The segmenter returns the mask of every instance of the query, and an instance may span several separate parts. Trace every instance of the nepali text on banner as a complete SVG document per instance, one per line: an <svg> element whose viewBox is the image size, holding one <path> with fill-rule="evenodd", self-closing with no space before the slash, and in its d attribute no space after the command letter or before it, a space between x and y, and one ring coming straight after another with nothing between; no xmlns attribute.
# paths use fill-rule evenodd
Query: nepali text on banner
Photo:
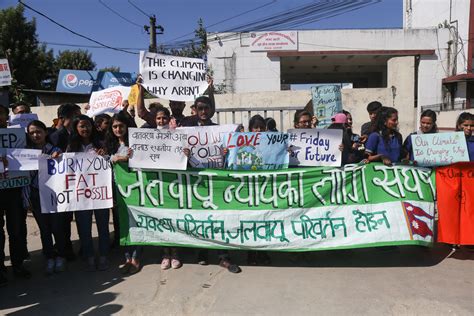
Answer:
<svg viewBox="0 0 474 316"><path fill-rule="evenodd" d="M434 202L435 189L432 171L424 168L404 166L387 166L380 164L348 165L343 168L332 168L328 167L248 172L244 171L203 170L177 172L173 171L159 171L153 172L129 171L125 164L114 167L118 191L117 195L121 224L121 244L126 245L136 244L169 245L227 249L269 249L288 251L306 251L341 248L350 248L409 244L428 245L433 242Z"/></svg>

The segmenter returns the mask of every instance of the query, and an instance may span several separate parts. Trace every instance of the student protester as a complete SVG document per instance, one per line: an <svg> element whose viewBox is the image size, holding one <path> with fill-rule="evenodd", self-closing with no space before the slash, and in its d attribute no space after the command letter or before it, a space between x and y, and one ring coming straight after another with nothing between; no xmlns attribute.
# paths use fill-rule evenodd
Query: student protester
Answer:
<svg viewBox="0 0 474 316"><path fill-rule="evenodd" d="M260 264L265 265L271 265L271 259L266 251L257 251L251 250L247 252L247 263L250 265L256 265ZM257 114L252 117L249 121L248 132L267 132L267 127L265 119L261 116Z"/></svg>
<svg viewBox="0 0 474 316"><path fill-rule="evenodd" d="M110 161L114 164L121 162L127 162L132 155L132 151L129 147L128 138L128 128L136 126L132 118L125 109L112 116L106 135L106 148L107 152L110 156ZM123 274L134 274L140 271L141 267L139 258L142 251L142 246L127 246L125 249L125 263L118 267ZM118 224L118 208L114 205L113 211L114 221L114 232L115 240L119 241L120 232Z"/></svg>
<svg viewBox="0 0 474 316"><path fill-rule="evenodd" d="M402 136L398 131L398 112L395 108L389 107L383 107L379 109L375 123L375 131L369 135L366 145L366 153L369 157L364 162L373 162L380 161L387 165L392 165L393 163L400 162L403 157Z"/></svg>
<svg viewBox="0 0 474 316"><path fill-rule="evenodd" d="M77 104L71 103L67 103L59 106L57 110L57 115L58 119L57 126L57 130L49 135L49 140L52 145L59 148L61 152L65 152L68 145L70 135L72 131L72 123L75 118L81 114L81 108ZM66 259L70 261L75 259L75 255L73 249L71 239L71 225L73 218L73 213L69 212L66 216L67 216L68 220L65 226L66 250Z"/></svg>
<svg viewBox="0 0 474 316"><path fill-rule="evenodd" d="M65 269L65 256L66 244L64 228L67 220L66 213L42 213L40 199L38 177L38 170L30 171L31 182L30 186L24 188L24 196L28 199L28 203L40 230L40 234L42 245L42 250L43 254L47 260L46 267L46 272L49 276L55 272L63 272ZM28 124L27 128L28 142L28 148L37 149L41 150L42 154L54 158L58 157L61 152L59 148L55 147L47 141L47 127L42 121L34 120ZM53 235L55 243L53 243Z"/></svg>
<svg viewBox="0 0 474 316"><path fill-rule="evenodd" d="M12 110L13 114L26 114L31 113L31 109L29 105L27 103L23 102L19 102L12 104Z"/></svg>
<svg viewBox="0 0 474 316"><path fill-rule="evenodd" d="M464 112L459 115L459 116L456 123L456 131L463 131L465 135L468 149L469 157L471 162L474 161L474 137L473 133L474 131L474 114L468 112Z"/></svg>
<svg viewBox="0 0 474 316"><path fill-rule="evenodd" d="M22 187L14 188L0 189L0 241L0 285L8 283L5 274L7 270L4 263L5 257L4 249L5 245L5 238L4 227L6 218L7 229L9 237L10 258L15 276L21 277L29 279L32 274L24 267L23 263L28 254L27 248L26 231L26 213L22 204ZM7 128L9 112L8 108L0 104L0 128ZM3 161L6 165L6 158L0 157ZM1 178L4 175L0 174Z"/></svg>
<svg viewBox="0 0 474 316"><path fill-rule="evenodd" d="M186 103L181 101L177 101L171 100L169 102L169 106L171 110L172 116L172 120L173 118L176 123L177 127L181 126L181 122L184 120L185 116L183 115L183 111L186 105Z"/></svg>
<svg viewBox="0 0 474 316"><path fill-rule="evenodd" d="M343 165L354 162L349 160L352 147L352 143L346 127L347 121L347 116L343 113L337 113L332 119L332 124L328 126L328 129L337 129L342 130L342 144L343 146L339 148L342 149L342 156L341 161Z"/></svg>
<svg viewBox="0 0 474 316"><path fill-rule="evenodd" d="M81 108L76 104L70 103L66 103L59 106L57 111L58 121L58 127L56 131L50 135L50 141L53 146L60 148L63 153L66 149L68 144L69 136L72 130L72 123L75 117L79 116L81 113Z"/></svg>
<svg viewBox="0 0 474 316"><path fill-rule="evenodd" d="M297 129L305 129L314 128L317 124L317 122L315 126L314 121L314 119L311 114L311 113L305 110L299 110L295 112L294 119L294 127Z"/></svg>
<svg viewBox="0 0 474 316"><path fill-rule="evenodd" d="M109 219L110 213L109 209L100 209L96 210L89 210L75 211L75 216L81 243L82 254L87 260L87 271L95 271L96 267L92 237L92 216L94 213L99 237L99 259L98 270L103 271L109 268L107 257L109 249ZM85 115L79 115L74 120L72 124L72 130L66 152L77 152L92 153L100 155L104 155L105 151L101 146L96 134L93 120Z"/></svg>
<svg viewBox="0 0 474 316"><path fill-rule="evenodd" d="M195 99L194 104L196 108L196 115L187 117L182 121L181 126L207 126L218 125L211 120L211 119L215 112L215 108L211 98L206 96L201 96Z"/></svg>
<svg viewBox="0 0 474 316"><path fill-rule="evenodd" d="M408 135L403 144L403 147L406 153L406 155L403 160L408 160L417 163L414 160L413 147L411 137L412 135L423 134L437 133L438 129L436 124L437 116L435 112L431 110L426 110L421 113L420 122L420 129L416 132L414 132Z"/></svg>
<svg viewBox="0 0 474 316"><path fill-rule="evenodd" d="M276 127L276 122L273 118L269 117L267 118L265 118L266 130L270 132L278 132L278 129Z"/></svg>
<svg viewBox="0 0 474 316"><path fill-rule="evenodd" d="M353 121L352 116L350 112L343 110L342 113L346 115L347 119L346 124L346 130L350 138L351 142L351 149L349 155L349 162L352 163L358 163L364 159L364 155L365 149L364 145L362 144L360 135L353 133L353 127L352 129Z"/></svg>
<svg viewBox="0 0 474 316"><path fill-rule="evenodd" d="M377 113L382 107L381 103L377 101L372 101L374 102L370 102L367 106L367 111L369 115L370 121L363 124L361 128L361 136L364 143L366 139L367 139L373 128L376 121Z"/></svg>
<svg viewBox="0 0 474 316"><path fill-rule="evenodd" d="M96 129L98 138L102 143L105 139L105 136L109 126L111 117L107 114L103 113L103 114L96 115L94 119L94 125Z"/></svg>

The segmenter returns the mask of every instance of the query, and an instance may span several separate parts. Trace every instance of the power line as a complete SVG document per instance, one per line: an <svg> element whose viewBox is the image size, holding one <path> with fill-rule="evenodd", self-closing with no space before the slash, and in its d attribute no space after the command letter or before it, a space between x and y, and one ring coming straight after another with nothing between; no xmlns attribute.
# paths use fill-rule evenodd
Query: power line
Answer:
<svg viewBox="0 0 474 316"><path fill-rule="evenodd" d="M225 22L232 20L236 18L244 15L258 10L273 4L278 0L271 0L273 1L264 4L255 8L251 9L230 17L214 23L210 25L206 25L205 28L207 29ZM184 37L189 35L194 34L194 32L190 32L188 33L183 35L172 39L167 42L167 43Z"/></svg>
<svg viewBox="0 0 474 316"><path fill-rule="evenodd" d="M136 9L143 14L149 18L151 18L151 16L146 13L142 10L130 0L127 1Z"/></svg>
<svg viewBox="0 0 474 316"><path fill-rule="evenodd" d="M87 45L68 43L48 42L44 41L40 41L41 44L44 44L54 46L63 46L68 47L66 46L82 48L101 49L109 49L103 46L93 45ZM117 49L128 50L132 50L137 51L146 50L146 48L131 48L121 47L117 47Z"/></svg>
<svg viewBox="0 0 474 316"><path fill-rule="evenodd" d="M115 10L114 9L110 7L105 3L101 0L98 0L98 2L108 9L116 15L118 16L127 22L143 30L143 26L136 23L130 20L123 16Z"/></svg>
<svg viewBox="0 0 474 316"><path fill-rule="evenodd" d="M109 46L91 38L76 32L65 26L57 22L51 18L31 7L25 3L21 0L18 0L20 4L43 17L62 28L70 32L75 35L102 46L106 48L127 53L132 54L137 54L139 53L132 52L125 50Z"/></svg>

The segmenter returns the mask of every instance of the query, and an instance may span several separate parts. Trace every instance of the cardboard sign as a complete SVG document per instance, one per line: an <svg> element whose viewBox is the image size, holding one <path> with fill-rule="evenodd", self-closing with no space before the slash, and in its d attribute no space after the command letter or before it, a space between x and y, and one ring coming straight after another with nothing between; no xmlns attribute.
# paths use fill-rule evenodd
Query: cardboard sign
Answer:
<svg viewBox="0 0 474 316"><path fill-rule="evenodd" d="M143 86L152 94L163 99L179 101L192 101L204 93L208 86L206 74L207 67L205 61L201 59L164 55L141 51L140 54L140 73L143 78Z"/></svg>
<svg viewBox="0 0 474 316"><path fill-rule="evenodd" d="M231 124L226 125L205 126L199 127L182 127L177 130L185 130L188 136L186 147L190 149L191 155L189 162L193 168L212 168L221 169L224 165L224 158L222 154L222 136L228 133L235 132L239 125Z"/></svg>
<svg viewBox="0 0 474 316"><path fill-rule="evenodd" d="M8 170L15 171L21 171L38 170L38 162L41 155L42 151L38 149L6 149L6 156L8 163Z"/></svg>
<svg viewBox="0 0 474 316"><path fill-rule="evenodd" d="M313 108L314 114L319 119L318 128L325 128L332 123L331 119L334 115L342 110L341 85L322 85L311 88Z"/></svg>
<svg viewBox="0 0 474 316"><path fill-rule="evenodd" d="M341 160L342 152L338 149L342 141L342 130L330 129L291 129L287 131L289 135L290 155L290 166L341 166Z"/></svg>
<svg viewBox="0 0 474 316"><path fill-rule="evenodd" d="M246 133L231 133L225 136L224 141L224 147L228 149L227 164L227 169L234 170L264 170L283 169L288 168L289 159L288 150L288 133L269 132L257 133L248 132Z"/></svg>
<svg viewBox="0 0 474 316"><path fill-rule="evenodd" d="M9 120L9 125L11 126L15 126L19 127L26 128L30 122L34 120L38 120L38 115L35 113L27 113L23 114L16 114L10 115Z"/></svg>
<svg viewBox="0 0 474 316"><path fill-rule="evenodd" d="M106 112L117 113L122 109L122 102L128 98L131 88L122 86L113 87L92 93L89 103L89 109L87 113L88 116L92 117Z"/></svg>
<svg viewBox="0 0 474 316"><path fill-rule="evenodd" d="M0 86L7 86L11 85L11 81L12 79L10 71L9 64L7 59L0 59Z"/></svg>
<svg viewBox="0 0 474 316"><path fill-rule="evenodd" d="M413 148L414 160L421 166L438 166L447 165L458 162L469 162L469 155L464 132L451 132L449 133L419 134L410 135L411 137Z"/></svg>
<svg viewBox="0 0 474 316"><path fill-rule="evenodd" d="M81 153L64 153L57 159L49 159L41 155L39 162L39 166L40 200L42 213L66 212L84 210L105 209L113 207L113 202L112 173L110 164L104 157L93 154Z"/></svg>
<svg viewBox="0 0 474 316"><path fill-rule="evenodd" d="M129 147L133 150L133 154L129 161L129 167L133 168L148 169L159 169L186 170L187 164L187 157L183 152L187 139L187 134L183 131L178 130L174 131L169 129L163 130L144 128L129 128Z"/></svg>

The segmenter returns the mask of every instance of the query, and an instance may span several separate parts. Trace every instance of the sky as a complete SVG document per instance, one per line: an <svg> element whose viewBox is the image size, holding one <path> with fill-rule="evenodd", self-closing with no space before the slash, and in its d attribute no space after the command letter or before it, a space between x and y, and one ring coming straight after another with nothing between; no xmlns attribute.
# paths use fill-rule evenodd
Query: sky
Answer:
<svg viewBox="0 0 474 316"><path fill-rule="evenodd" d="M148 50L149 36L143 29L142 25L149 25L149 15L156 15L157 23L164 28L164 34L157 36L158 44L172 42L178 37L188 34L196 28L198 19L202 18L204 25L215 25L207 29L208 32L219 32L246 23L256 21L274 14L287 11L302 5L321 1L301 0L205 0L199 1L189 0L42 0L23 0L26 4L72 30L112 47L123 48L132 48L135 53L140 49ZM138 55L130 54L108 49L83 47L89 45L98 46L63 29L41 16L25 8L25 14L28 20L36 19L38 39L46 43L57 54L60 50L86 48L92 53L92 58L99 68L110 66L119 66L122 72L138 72ZM401 28L403 21L403 0L381 0L379 2L351 12L295 28L296 29L336 29ZM0 8L4 8L17 5L17 0L0 0ZM188 35L182 38L188 38L193 35ZM129 21L122 19L117 13Z"/></svg>

